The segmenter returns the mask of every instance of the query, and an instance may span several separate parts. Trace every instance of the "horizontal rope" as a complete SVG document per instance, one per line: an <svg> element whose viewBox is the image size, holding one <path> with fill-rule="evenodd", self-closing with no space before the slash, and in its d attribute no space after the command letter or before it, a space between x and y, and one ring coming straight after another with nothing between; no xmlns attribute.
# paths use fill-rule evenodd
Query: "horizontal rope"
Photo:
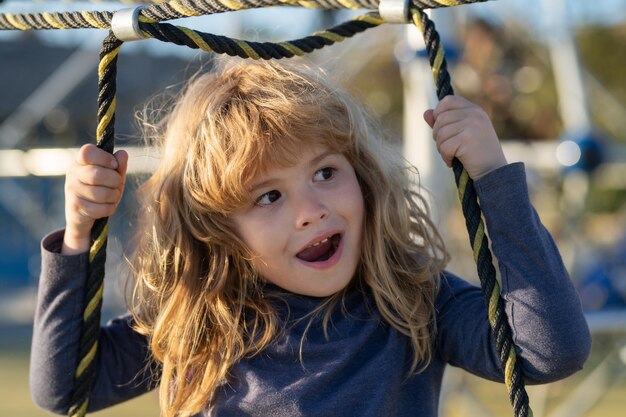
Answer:
<svg viewBox="0 0 626 417"><path fill-rule="evenodd" d="M268 42L254 42L229 38L222 36L205 33L165 23L153 24L140 23L140 28L145 36L168 42L186 46L193 49L197 49L244 58L257 59L275 59L288 58L305 54L343 40L356 34L384 23L377 12L372 12L360 16L326 30L317 32L307 37L278 43Z"/></svg>
<svg viewBox="0 0 626 417"><path fill-rule="evenodd" d="M295 6L318 9L362 9L377 10L380 0L171 0L164 2L154 3L138 2L149 4L140 11L140 16L151 22L159 22L188 17L207 15L239 10L280 6ZM0 13L0 30L34 30L88 28L110 29L113 11L76 11L72 12L12 13ZM455 6L487 1L489 0L411 0L412 7L419 9L428 9Z"/></svg>

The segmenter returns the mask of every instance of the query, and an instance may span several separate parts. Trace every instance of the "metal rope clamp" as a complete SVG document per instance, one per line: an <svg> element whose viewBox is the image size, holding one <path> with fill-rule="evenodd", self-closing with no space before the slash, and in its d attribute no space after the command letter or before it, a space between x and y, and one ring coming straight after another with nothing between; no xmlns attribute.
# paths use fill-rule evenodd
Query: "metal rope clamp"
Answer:
<svg viewBox="0 0 626 417"><path fill-rule="evenodd" d="M410 23L409 14L409 0L382 0L379 2L379 6L378 10L381 17L386 23Z"/></svg>
<svg viewBox="0 0 626 417"><path fill-rule="evenodd" d="M146 39L139 27L139 14L143 6L139 6L135 8L122 9L114 12L111 22L111 29L114 35L120 40L125 42Z"/></svg>

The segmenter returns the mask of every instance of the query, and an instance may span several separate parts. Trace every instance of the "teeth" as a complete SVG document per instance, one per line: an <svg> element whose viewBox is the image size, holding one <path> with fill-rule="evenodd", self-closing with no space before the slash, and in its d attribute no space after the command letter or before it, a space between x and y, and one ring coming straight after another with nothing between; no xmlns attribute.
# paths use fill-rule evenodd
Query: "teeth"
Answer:
<svg viewBox="0 0 626 417"><path fill-rule="evenodd" d="M324 243L330 239L328 238L326 238L321 241L313 244L312 246L311 244L311 247L315 247L320 245L320 244Z"/></svg>

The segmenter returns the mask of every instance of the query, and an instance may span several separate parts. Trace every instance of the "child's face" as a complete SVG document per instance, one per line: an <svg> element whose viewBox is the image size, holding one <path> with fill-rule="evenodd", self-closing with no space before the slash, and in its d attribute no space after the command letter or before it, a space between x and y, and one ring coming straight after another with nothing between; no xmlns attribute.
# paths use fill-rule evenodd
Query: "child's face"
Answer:
<svg viewBox="0 0 626 417"><path fill-rule="evenodd" d="M352 165L342 154L334 153L323 147L303 148L302 155L293 167L270 167L264 174L252 179L250 186L256 204L237 210L233 215L238 234L255 255L253 265L259 274L270 282L294 293L318 297L331 295L344 288L353 277L360 255L364 215L363 197Z"/></svg>

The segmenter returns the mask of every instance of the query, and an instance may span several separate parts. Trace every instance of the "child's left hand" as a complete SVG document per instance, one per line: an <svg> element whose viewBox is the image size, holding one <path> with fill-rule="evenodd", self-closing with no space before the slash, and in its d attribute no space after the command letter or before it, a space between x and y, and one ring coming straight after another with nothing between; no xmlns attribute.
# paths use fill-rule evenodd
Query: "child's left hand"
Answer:
<svg viewBox="0 0 626 417"><path fill-rule="evenodd" d="M434 109L428 110L424 113L424 119L433 129L433 137L436 142L438 150L446 164L450 167L455 156L462 162L470 177L475 180L498 168L507 164L501 145L493 126L487 114L482 108L459 96L445 96Z"/></svg>

